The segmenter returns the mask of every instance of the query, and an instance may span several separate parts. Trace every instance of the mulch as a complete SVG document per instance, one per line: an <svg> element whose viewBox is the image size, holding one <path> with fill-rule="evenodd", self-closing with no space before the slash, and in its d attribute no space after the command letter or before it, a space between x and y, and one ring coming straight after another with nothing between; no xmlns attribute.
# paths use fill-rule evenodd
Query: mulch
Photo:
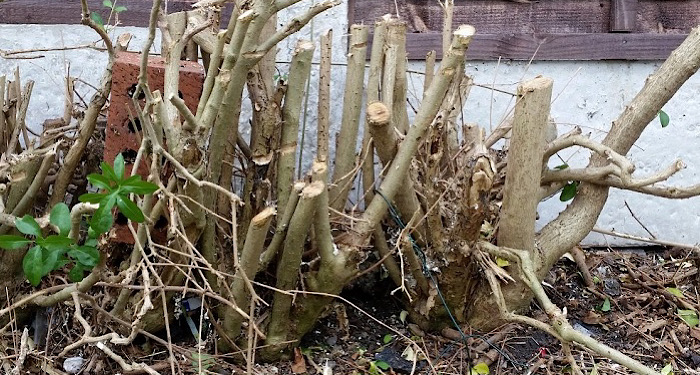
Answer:
<svg viewBox="0 0 700 375"><path fill-rule="evenodd" d="M689 249L637 248L633 249L588 249L586 260L590 275L588 286L581 270L571 258L562 258L550 272L543 284L553 302L566 310L569 321L578 330L636 359L658 371L669 365L673 368L673 374L700 374L700 330L695 312L700 310L698 259ZM351 374L468 374L470 364L480 370L486 365L490 374L514 375L572 373L558 341L546 333L519 324L510 324L488 333L481 333L465 330L469 337L469 350L458 341L448 339L459 337L456 330L445 330L442 335L427 334L402 319L400 306L391 296L366 295L352 290L346 297L355 303L355 307L346 305L340 320L337 313L330 313L304 341L296 356L288 362L274 365L279 373L314 373ZM581 347L572 346L573 355L586 374L633 374L628 369ZM546 317L533 302L529 315L544 321ZM369 314L385 325L370 319ZM401 338L397 332L408 338Z"/></svg>

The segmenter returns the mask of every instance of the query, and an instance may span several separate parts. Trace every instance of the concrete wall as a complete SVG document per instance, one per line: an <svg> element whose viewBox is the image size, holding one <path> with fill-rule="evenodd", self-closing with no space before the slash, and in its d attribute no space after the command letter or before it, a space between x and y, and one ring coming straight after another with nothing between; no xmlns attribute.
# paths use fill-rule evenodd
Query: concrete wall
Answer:
<svg viewBox="0 0 700 375"><path fill-rule="evenodd" d="M578 124L595 139L602 139L611 123L642 86L645 79L661 62L603 62L500 62L469 62L467 69L478 85L495 87L513 93L518 82L541 74L555 79L552 114L559 124L559 132L563 133ZM630 153L630 157L637 165L638 176L645 176L666 166L678 157L689 165L668 182L678 185L700 183L700 148L696 144L700 130L700 76L692 78L664 108L671 118L669 127L662 129L658 122L653 122ZM700 242L700 198L672 201L614 190L597 226L642 236L648 236L625 207L625 201L636 215L658 238L691 244ZM95 50L80 49L52 52L37 52L46 57L29 60L0 60L0 74L10 75L16 66L20 66L23 78L36 80L27 123L38 130L44 119L61 116L63 106L62 80L69 62L72 75L94 84L98 83L105 61L104 53ZM74 46L94 42L98 38L87 27L76 25L68 26L0 25L0 49L5 50ZM347 10L344 4L322 15L292 38L279 46L279 70L285 73L295 38L319 40L319 34L329 28L334 28L334 63L344 63L346 47ZM512 96L477 86L472 89L464 110L464 121L478 123L487 128L497 125L513 106ZM309 97L306 134L304 146L305 155L314 154L316 134L310 125L315 123L316 96L315 79L318 74L314 71ZM556 198L540 204L540 226L553 218L566 206ZM422 92L422 74L410 72L409 99L415 105ZM333 98L341 98L345 68L335 65L332 87ZM138 51L145 36L145 29L123 28L117 32L127 31L135 34L130 48ZM618 239L592 235L585 241L589 244L630 244ZM561 155L573 166L584 166L587 158L583 152ZM305 8L309 2L305 1L279 16L280 25ZM334 102L332 113L336 126L339 121L342 105ZM410 63L410 70L418 72L423 70L422 64ZM83 84L81 94L88 99L91 92ZM240 120L247 123L245 112Z"/></svg>

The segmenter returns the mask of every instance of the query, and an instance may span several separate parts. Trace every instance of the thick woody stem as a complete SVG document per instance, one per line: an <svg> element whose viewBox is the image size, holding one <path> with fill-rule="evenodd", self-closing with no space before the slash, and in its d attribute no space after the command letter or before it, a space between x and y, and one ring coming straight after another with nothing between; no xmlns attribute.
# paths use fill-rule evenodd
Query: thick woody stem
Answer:
<svg viewBox="0 0 700 375"><path fill-rule="evenodd" d="M386 36L384 42L384 67L382 85L382 94L381 99L392 111L392 124L404 135L408 129L408 121L406 103L406 54L405 45L406 23L389 15L385 15L381 22L386 29Z"/></svg>
<svg viewBox="0 0 700 375"><path fill-rule="evenodd" d="M280 215L284 215L284 208L288 199L295 175L295 160L297 149L297 142L299 134L299 122L304 96L304 88L309 77L314 47L312 42L305 40L299 40L293 53L289 74L289 88L283 109L283 122L279 154L277 181L277 192Z"/></svg>
<svg viewBox="0 0 700 375"><path fill-rule="evenodd" d="M444 0L444 3L440 3L443 8L444 15L443 19L442 40L442 47L443 53L449 49L450 43L451 38L452 26L454 14L454 0Z"/></svg>
<svg viewBox="0 0 700 375"><path fill-rule="evenodd" d="M279 261L276 276L276 288L281 291L285 291L294 289L298 280L298 271L308 232L311 226L312 219L317 211L317 200L325 189L323 183L316 181L306 186L301 192L299 202L292 217L285 241L284 248ZM273 301L270 316L270 322L266 342L266 351L272 355L284 347L290 330L290 314L293 296L282 292L277 292Z"/></svg>
<svg viewBox="0 0 700 375"><path fill-rule="evenodd" d="M328 263L333 261L335 246L333 240L329 218L328 197L328 191L325 187L328 179L328 168L325 162L315 160L312 166L312 178L314 182L322 183L324 188L318 199L317 208L314 219L314 227L315 241L318 248L322 263Z"/></svg>
<svg viewBox="0 0 700 375"><path fill-rule="evenodd" d="M368 77L366 91L367 103L372 103L380 100L379 94L382 71L382 64L384 56L384 42L386 34L386 22L382 20L375 23L373 39L368 72ZM371 139L367 121L365 121L364 128L364 133L362 143L362 149L366 151L370 156L364 159L362 166L362 180L363 192L365 195L365 203L367 206L374 196L373 190L375 182L374 157L374 151L375 147Z"/></svg>
<svg viewBox="0 0 700 375"><path fill-rule="evenodd" d="M318 104L317 139L317 160L320 162L328 162L329 152L330 110L330 100L331 66L332 62L331 58L332 46L332 29L330 29L321 35L321 41L319 73ZM324 183L328 182L324 180Z"/></svg>
<svg viewBox="0 0 700 375"><path fill-rule="evenodd" d="M428 52L426 56L423 91L425 96L425 94L433 81L435 73L436 56L436 52L434 50Z"/></svg>
<svg viewBox="0 0 700 375"><path fill-rule="evenodd" d="M380 102L374 102L369 105L366 111L368 127L376 146L377 153L382 164L386 167L392 163L398 149L398 136L395 128L390 121L393 117L387 106ZM404 222L408 222L416 214L419 218L423 216L423 212L417 197L411 178L406 178L404 182L404 187L397 192L393 200Z"/></svg>
<svg viewBox="0 0 700 375"><path fill-rule="evenodd" d="M539 201L540 176L542 168L541 162L545 144L545 131L549 114L553 80L546 78L537 78L522 84L518 88L518 100L516 104L512 140L509 150L503 201L500 217L498 245L529 250L534 250L536 208Z"/></svg>
<svg viewBox="0 0 700 375"><path fill-rule="evenodd" d="M243 247L240 260L234 276L234 280L231 289L233 298L237 306L242 310L246 310L250 303L250 292L246 280L252 280L257 272L260 259L266 237L270 224L276 213L274 208L268 207L255 216L251 221ZM236 338L240 333L241 327L244 317L231 308L226 305L222 326L226 334L231 338ZM229 343L222 339L219 344L225 346ZM226 351L226 347L222 350Z"/></svg>
<svg viewBox="0 0 700 375"><path fill-rule="evenodd" d="M355 162L355 154L361 108L364 81L365 63L369 27L365 25L352 25L351 30L350 43L346 76L342 117L340 131L336 141L336 150L333 183L329 196L331 207L338 211L343 211L352 183L350 179L354 178L353 170Z"/></svg>

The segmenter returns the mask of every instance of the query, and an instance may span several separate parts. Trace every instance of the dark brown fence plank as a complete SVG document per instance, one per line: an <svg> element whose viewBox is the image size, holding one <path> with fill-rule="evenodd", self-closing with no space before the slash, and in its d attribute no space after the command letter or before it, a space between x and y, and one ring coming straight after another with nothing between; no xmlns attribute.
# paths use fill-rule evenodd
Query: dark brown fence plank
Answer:
<svg viewBox="0 0 700 375"><path fill-rule="evenodd" d="M4 0L0 5L0 23L15 24L79 24L81 19L81 9L80 0ZM127 10L120 14L120 24L126 26L147 26L152 4L151 0L117 0L116 5L126 6ZM196 0L168 0L168 13L189 9ZM89 0L88 4L91 11L95 11L101 14L106 21L110 11L102 5L102 0Z"/></svg>
<svg viewBox="0 0 700 375"><path fill-rule="evenodd" d="M610 31L617 32L634 32L636 29L636 18L638 7L638 0L612 0L611 13L611 20Z"/></svg>
<svg viewBox="0 0 700 375"><path fill-rule="evenodd" d="M671 51L680 44L692 27L700 25L700 0L561 0L535 1L528 3L503 0L455 0L454 25L466 23L476 27L477 35L469 52L470 59L487 60L499 58L526 60L533 57L537 60L603 60L610 59L653 60L666 58ZM378 0L349 0L349 22L370 24L386 13L397 14L408 22L409 30L415 32L408 35L408 49L411 59L423 59L427 51L441 49L442 10L436 2L424 0L398 0L394 1ZM611 29L626 33L610 33Z"/></svg>
<svg viewBox="0 0 700 375"><path fill-rule="evenodd" d="M513 35L477 34L472 42L467 53L467 60L494 60L500 57L517 60L528 60L534 57L535 60L653 60L664 59L685 39L685 35L661 34L606 34L565 34ZM416 33L407 35L408 43L407 51L410 59L415 60L422 60L427 52L441 46L441 35L437 33ZM441 51L437 50L439 56Z"/></svg>

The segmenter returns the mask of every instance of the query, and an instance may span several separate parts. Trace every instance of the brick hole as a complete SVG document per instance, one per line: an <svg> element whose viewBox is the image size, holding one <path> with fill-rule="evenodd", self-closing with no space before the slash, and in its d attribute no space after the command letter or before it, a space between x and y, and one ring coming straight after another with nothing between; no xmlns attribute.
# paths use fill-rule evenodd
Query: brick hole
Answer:
<svg viewBox="0 0 700 375"><path fill-rule="evenodd" d="M167 229L166 228L168 224L168 220L165 216L161 215L154 225L154 229L161 230Z"/></svg>
<svg viewBox="0 0 700 375"><path fill-rule="evenodd" d="M136 91L137 85L138 84L132 84L127 90L127 94L129 98L133 98L133 97ZM145 99L145 94L142 89L139 94L137 99L140 100L141 100Z"/></svg>
<svg viewBox="0 0 700 375"><path fill-rule="evenodd" d="M122 155L126 164L132 164L135 162L137 155L137 151L131 149L127 149L122 152Z"/></svg>
<svg viewBox="0 0 700 375"><path fill-rule="evenodd" d="M134 117L133 121L131 120L128 121L127 124L128 131L131 133L135 133L140 132L142 131L142 127L139 119Z"/></svg>
<svg viewBox="0 0 700 375"><path fill-rule="evenodd" d="M117 218L116 216L115 223L118 225L126 225L128 222L128 220L126 216L125 216L121 213L117 213Z"/></svg>
<svg viewBox="0 0 700 375"><path fill-rule="evenodd" d="M183 94L179 89L178 92L178 96L179 98L184 100L184 98Z"/></svg>

